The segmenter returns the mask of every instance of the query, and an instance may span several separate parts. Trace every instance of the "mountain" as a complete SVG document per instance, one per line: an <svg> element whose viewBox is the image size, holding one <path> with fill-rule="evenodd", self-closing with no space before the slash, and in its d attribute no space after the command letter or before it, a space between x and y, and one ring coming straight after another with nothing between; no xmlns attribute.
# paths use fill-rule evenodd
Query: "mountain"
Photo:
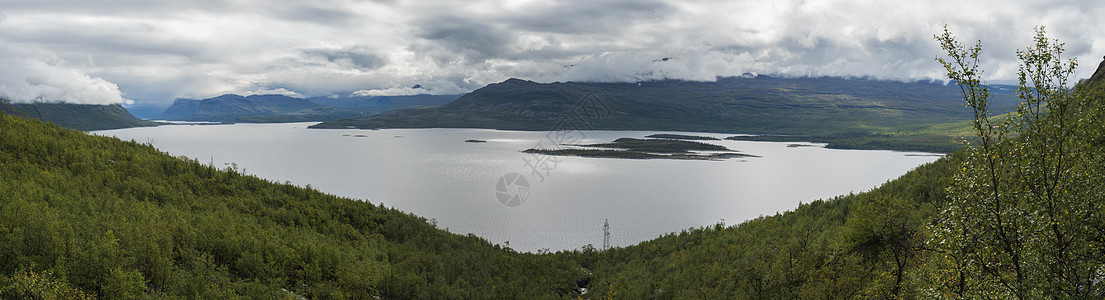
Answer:
<svg viewBox="0 0 1105 300"><path fill-rule="evenodd" d="M419 107L440 106L456 100L461 95L433 95L424 94L420 95L388 96L365 96L343 97L316 97L307 99L312 102L336 108L388 108L395 109L400 108Z"/></svg>
<svg viewBox="0 0 1105 300"><path fill-rule="evenodd" d="M457 96L436 96L432 95L396 96L336 97L319 97L307 99L297 98L281 95L258 95L244 96L229 94L201 100L177 99L160 117L169 120L232 122L280 122L317 121L349 118L402 108L432 106L440 105L454 100Z"/></svg>
<svg viewBox="0 0 1105 300"><path fill-rule="evenodd" d="M183 120L189 118L198 106L201 100L187 99L180 98L175 100L173 104L161 113L160 118L167 120Z"/></svg>
<svg viewBox="0 0 1105 300"><path fill-rule="evenodd" d="M26 116L26 114L13 107L7 103L8 102L0 98L0 113L17 116Z"/></svg>
<svg viewBox="0 0 1105 300"><path fill-rule="evenodd" d="M134 103L132 104L123 104L123 107L127 109L131 114L138 118L150 120L156 119L160 119L163 112L165 112L169 106L163 103Z"/></svg>
<svg viewBox="0 0 1105 300"><path fill-rule="evenodd" d="M569 111L582 101L598 105L590 108L592 129L615 130L660 130L741 133L800 134L812 130L823 131L825 127L838 127L843 130L867 127L900 127L924 123L942 123L970 119L970 113L963 111L959 89L938 83L885 81L862 79L824 78L780 78L761 76L753 78L720 78L715 82L699 82L670 80L635 83L539 83L517 79L511 79L476 90L451 103L435 108L397 111L347 120L325 122L314 128L374 127L382 128L463 127L530 130L551 130L560 120L581 115ZM995 93L996 111L1013 108L1016 100L1011 93Z"/></svg>
<svg viewBox="0 0 1105 300"><path fill-rule="evenodd" d="M1076 85L1075 90L1080 90L1081 92L1093 95L1105 95L1105 60L1103 60L1090 78L1083 81ZM1097 114L1092 117L1083 118L1079 121L1089 128L1095 128L1097 134L1096 143L1105 147L1105 109L1097 109ZM1086 101L1091 102L1086 106L1095 107L1105 107L1105 97L1087 97Z"/></svg>
<svg viewBox="0 0 1105 300"><path fill-rule="evenodd" d="M827 78L784 78L757 76L749 78L720 78L714 82L700 82L669 80L634 83L539 83L517 79L511 79L476 90L451 103L434 108L401 110L350 119L324 122L311 128L483 128L525 130L581 129L614 130L686 131L809 136L813 138L835 136L870 136L908 131L919 131L936 124L969 120L973 116L963 109L959 88L938 83L885 81L865 79ZM1016 99L1008 87L994 90L994 111L1003 111L1015 107Z"/></svg>
<svg viewBox="0 0 1105 300"><path fill-rule="evenodd" d="M79 130L87 131L149 126L158 126L156 122L147 121L136 118L119 104L105 105L72 104L64 103L37 103L4 103L0 110L9 115L19 115L53 123L63 127ZM20 113L13 113L13 110Z"/></svg>
<svg viewBox="0 0 1105 300"><path fill-rule="evenodd" d="M1090 78L1087 80L1094 83L1091 84L1100 84L1101 82L1105 82L1105 60L1103 60Z"/></svg>
<svg viewBox="0 0 1105 300"><path fill-rule="evenodd" d="M1105 81L1105 61L1091 78L1074 86L1074 97L1042 105L1065 110L1036 110L1027 103L1023 118L1014 113L1009 134L996 134L988 151L978 144L918 168L871 191L803 204L793 211L753 219L736 226L693 229L627 247L604 251L594 268L589 293L624 296L628 298L829 299L921 299L925 298L992 299L1105 299L1105 281L1098 280L1105 265L1105 224L1100 203L1105 177ZM1044 196L1047 186L1064 186L1059 195ZM1010 279L1018 274L1013 265L1023 266L1027 279ZM1005 236L1004 244L980 235ZM1032 253L1012 260L1010 253ZM1087 253L1075 255L1057 254L1066 252Z"/></svg>
<svg viewBox="0 0 1105 300"><path fill-rule="evenodd" d="M682 299L689 298L752 299L860 298L909 299L939 296L965 298L1010 287L956 278L993 274L979 267L961 268L987 256L968 258L943 250L948 243L933 239L942 226L971 216L947 218L952 183L965 179L967 151L948 155L867 192L805 203L791 211L764 216L734 225L719 224L685 230L631 246L599 251L590 246L576 251L520 253L471 235L461 235L437 228L432 221L380 205L324 194L310 188L272 182L163 153L151 146L73 131L31 120L0 114L0 265L0 299L183 298L539 299L576 298ZM1105 227L1097 201L1101 185L1062 184L1062 194L1083 198L1084 202L1064 208L1084 210L1061 217L1065 225L1078 224L1076 235L1065 240L1076 246L1091 243L1080 258L1094 261L1081 288L1031 286L1030 295L1046 298L1102 299L1105 291L1100 280ZM1086 96L1072 110L1074 119L1097 122L1083 125L1101 137L1105 80L1092 78L1074 89ZM1072 178L1101 178L1101 154L1105 139L1097 138L1087 151L1068 154L1091 164L1068 166ZM1031 259L1044 262L1051 249L1032 249ZM1040 270L1062 270L1045 263L1027 265ZM1024 213L1021 221L1056 216ZM956 244L971 249L978 243ZM1021 215L1017 207L1005 210ZM1070 297L1076 291L1088 297Z"/></svg>
<svg viewBox="0 0 1105 300"><path fill-rule="evenodd" d="M456 234L436 227L427 219L372 203L324 194L313 189L268 181L163 153L151 146L73 131L35 121L0 114L0 204L0 298L30 299L157 298L286 298L427 299L688 298L705 295L715 298L796 298L800 295L852 298L867 290L887 289L887 275L898 269L891 258L851 249L856 209L882 198L904 199L910 205L888 208L889 213L912 212L926 217L935 214L931 204L944 202L944 188L959 163L945 158L932 165L922 166L872 192L803 204L792 212L761 217L735 226L708 226L667 235L635 246L598 251L592 247L553 253L519 253L475 236Z"/></svg>
<svg viewBox="0 0 1105 300"><path fill-rule="evenodd" d="M355 116L357 114L340 111L314 103L304 99L278 95L260 95L244 96L227 94L222 96L201 100L179 99L162 114L163 118L171 120L227 122L249 122L270 120L275 121L299 121L322 120L331 118Z"/></svg>
<svg viewBox="0 0 1105 300"><path fill-rule="evenodd" d="M277 183L166 154L151 146L73 131L27 119L0 115L0 191L0 257L0 297L17 299L166 298L263 298L454 299L639 298L685 298L707 294L719 298L795 298L799 293L852 296L865 289L885 288L885 274L895 270L890 259L847 249L852 226L851 208L889 194L908 201L924 215L933 212L926 204L943 200L943 187L958 164L944 159L934 165L921 167L875 192L807 203L792 212L758 218L734 227L711 226L670 234L635 246L599 251L591 247L553 253L520 253L472 235L455 234L436 227L427 219L364 201L323 194L311 188Z"/></svg>

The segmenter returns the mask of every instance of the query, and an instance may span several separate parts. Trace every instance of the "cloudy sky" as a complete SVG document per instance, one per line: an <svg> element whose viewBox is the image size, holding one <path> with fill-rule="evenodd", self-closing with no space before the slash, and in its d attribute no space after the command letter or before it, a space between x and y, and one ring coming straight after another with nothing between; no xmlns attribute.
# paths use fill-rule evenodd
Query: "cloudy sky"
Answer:
<svg viewBox="0 0 1105 300"><path fill-rule="evenodd" d="M1028 45L1035 25L1046 25L1049 35L1066 43L1067 54L1080 60L1079 78L1088 77L1105 54L1105 1L1095 0L1000 1L926 0L893 1L873 0L781 0L669 1L665 0L563 1L389 1L179 0L175 1L124 0L0 0L0 96L18 101L45 100L81 103L167 103L178 97L203 98L228 93L251 94L276 93L304 96L363 94L461 93L512 77L541 81L635 81L666 78L706 80L748 72L792 76L870 76L883 79L914 80L941 78L941 69L933 60L940 52L933 38L946 23L963 41L984 40L986 77L992 82L1012 82L1017 68L1015 51ZM418 83L425 89L410 89Z"/></svg>

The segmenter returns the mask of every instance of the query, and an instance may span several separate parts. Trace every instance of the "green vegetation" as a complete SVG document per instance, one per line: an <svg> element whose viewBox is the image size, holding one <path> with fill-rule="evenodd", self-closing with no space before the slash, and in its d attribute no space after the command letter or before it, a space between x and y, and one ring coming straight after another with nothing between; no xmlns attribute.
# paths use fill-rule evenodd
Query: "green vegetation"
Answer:
<svg viewBox="0 0 1105 300"><path fill-rule="evenodd" d="M5 103L6 100L0 99L0 110L3 114L26 116L53 123L63 127L85 131L114 129L134 127L156 126L160 123L143 120L136 118L120 105L97 105L54 103Z"/></svg>
<svg viewBox="0 0 1105 300"><path fill-rule="evenodd" d="M864 150L869 149L906 151L916 151L947 154L954 152L962 148L964 140L975 140L975 134L972 129L971 121L959 121L955 122L935 124L920 128L893 131L836 133L816 135L771 135L737 136L727 137L728 140L754 141L791 142L807 142L826 143L826 148L839 149ZM1009 117L1010 113L989 117L996 122Z"/></svg>
<svg viewBox="0 0 1105 300"><path fill-rule="evenodd" d="M687 140L721 140L713 137L697 136L691 135L671 134L653 134L645 137L652 138L664 139Z"/></svg>
<svg viewBox="0 0 1105 300"><path fill-rule="evenodd" d="M720 78L715 82L692 82L671 80L635 83L580 83L576 82L544 84L515 79L489 85L465 95L451 103L433 108L402 110L344 120L326 121L311 128L484 128L514 130L639 130L730 133L768 135L760 140L824 142L835 148L908 150L949 153L962 146L951 143L961 138L936 127L942 124L968 122L973 116L963 109L957 88L939 83L882 81L862 79L824 78L778 78L761 76L753 78ZM1017 101L1011 87L994 94L994 109L1002 112L1015 108Z"/></svg>
<svg viewBox="0 0 1105 300"><path fill-rule="evenodd" d="M949 203L941 213L930 244L945 257L933 261L946 272L937 273L932 289L955 298L1039 299L1043 298L1102 299L1105 295L1105 215L1105 205L1099 201L1105 193L1105 159L1101 140L1105 110L1102 105L1102 91L1105 81L1088 81L1071 91L1067 81L1077 65L1073 59L1063 60L1063 44L1048 39L1042 27L1036 29L1034 45L1017 52L1020 61L1018 94L1023 101L1013 115L997 120L991 118L990 91L980 83L982 71L978 68L982 42L965 49L947 29L938 38L948 57L938 59L946 67L948 77L960 84L967 104L976 116L971 126L980 138L970 143L965 152L966 157L949 190Z"/></svg>
<svg viewBox="0 0 1105 300"><path fill-rule="evenodd" d="M1091 79L1070 90L1064 83L1073 70L1073 61L1061 61L1062 45L1045 39L1042 29L1037 32L1036 45L1018 53L1022 59L1020 96L1025 100L1014 113L993 117L986 88L979 83L977 60L980 48L965 50L947 33L939 37L951 59L944 60L951 78L960 83L968 106L977 114L967 127L980 137L966 140L967 148L911 172L870 192L802 205L794 211L755 219L736 226L692 229L633 246L604 252L589 268L594 269L593 293L628 298L736 298L740 299L851 298L904 299L1100 299L1105 297L1105 235L1105 206L1099 202L1105 188L1105 61Z"/></svg>
<svg viewBox="0 0 1105 300"><path fill-rule="evenodd" d="M4 114L17 116L21 116L25 117L27 115L26 114L12 106L8 104L6 100L2 99L0 99L0 113Z"/></svg>
<svg viewBox="0 0 1105 300"><path fill-rule="evenodd" d="M860 132L819 135L771 135L737 136L727 137L726 140L749 141L794 142L806 142L825 143L827 148L857 150L880 150L913 151L937 153L951 153L961 148L961 144L956 143L969 135L959 135L959 126L967 125L967 121L954 123L938 124L921 130L911 131L898 131L891 133Z"/></svg>
<svg viewBox="0 0 1105 300"><path fill-rule="evenodd" d="M777 255L778 249L814 233L829 241L841 233L851 206L872 193L803 205L794 212L754 220L736 227L702 228L629 247L598 252L589 247L579 251L530 254L516 252L472 236L460 236L435 228L424 219L368 203L323 194L308 188L275 183L164 154L149 146L76 132L5 114L0 117L0 205L0 297L77 297L81 295L111 298L138 296L197 298L280 298L290 294L321 298L561 298L572 297L586 287L590 297L636 297L662 288L660 295L695 295L736 275L775 279L762 280L746 277L710 294L741 295L758 289L778 295L794 295L800 273L812 284L830 277L812 277L829 262L806 263L808 267L780 269L798 256ZM911 205L941 196L949 163L940 160L879 189L885 194L897 195ZM835 254L848 259L831 262L835 269L861 262L847 247L808 243L789 248L821 259ZM871 275L847 280L853 290L863 289ZM888 268L878 260L857 270Z"/></svg>
<svg viewBox="0 0 1105 300"><path fill-rule="evenodd" d="M106 298L158 297L197 298L283 298L293 294L313 298L532 298L573 296L587 275L568 253L540 254L518 253L473 236L456 235L436 228L424 219L369 203L322 194L313 189L274 183L159 152L151 146L80 133L18 117L0 114L0 298L65 298L89 295Z"/></svg>
<svg viewBox="0 0 1105 300"><path fill-rule="evenodd" d="M597 251L590 247L569 252L522 254L475 237L451 234L418 217L368 203L319 193L311 188L274 183L159 152L151 146L81 133L29 119L0 114L0 299L173 298L378 298L491 299L516 298L665 299L706 298L767 299L855 298L896 299L938 298L957 299L1105 299L1105 205L1099 202L1105 191L1105 62L1091 79L1069 90L1064 86L1074 62L1061 60L1061 45L1045 39L1041 28L1032 47L1020 53L1023 102L1013 114L995 118L986 86L979 85L977 61L981 48L965 49L948 33L939 37L949 56L943 60L975 116L968 126L980 136L965 142L967 147L868 192L806 203L793 210L737 224L693 228L628 247Z"/></svg>
<svg viewBox="0 0 1105 300"><path fill-rule="evenodd" d="M592 260L584 260L585 266L593 271L590 293L628 299L660 298L665 299L710 298L744 299L865 298L889 298L897 286L900 293L915 293L918 288L911 281L920 278L921 255L931 255L917 248L928 233L925 220L931 220L945 200L945 189L959 158L953 155L917 169L870 192L803 204L792 211L750 220L728 228L724 224L687 230L628 247L607 250Z"/></svg>

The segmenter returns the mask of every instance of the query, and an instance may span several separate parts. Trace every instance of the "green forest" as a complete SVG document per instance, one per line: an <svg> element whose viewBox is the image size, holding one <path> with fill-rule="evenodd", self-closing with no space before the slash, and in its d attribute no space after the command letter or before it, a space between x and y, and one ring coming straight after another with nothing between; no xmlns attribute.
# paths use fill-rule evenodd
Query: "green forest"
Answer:
<svg viewBox="0 0 1105 300"><path fill-rule="evenodd" d="M22 103L11 103L8 99L0 98L0 113L23 116L37 119L67 128L79 130L102 130L161 125L157 122L139 119L130 114L127 109L119 104L101 105L40 102Z"/></svg>
<svg viewBox="0 0 1105 300"><path fill-rule="evenodd" d="M809 202L785 213L757 218L735 225L718 224L666 235L637 245L600 251L590 247L572 251L521 253L471 235L458 235L438 228L424 218L364 201L327 195L311 188L273 182L162 152L147 144L96 136L25 118L0 113L0 299L280 298L391 299L644 299L728 298L749 299L937 298L960 299L1105 299L1105 129L1105 69L1082 83L1068 84L1077 62L1062 58L1062 44L1047 38L1041 27L1032 46L1020 51L1020 106L999 119L990 111L986 86L981 84L980 45L965 47L948 32L936 37L948 53L939 60L962 90L967 108L976 115L970 126L978 138L964 140L964 148L868 192Z"/></svg>

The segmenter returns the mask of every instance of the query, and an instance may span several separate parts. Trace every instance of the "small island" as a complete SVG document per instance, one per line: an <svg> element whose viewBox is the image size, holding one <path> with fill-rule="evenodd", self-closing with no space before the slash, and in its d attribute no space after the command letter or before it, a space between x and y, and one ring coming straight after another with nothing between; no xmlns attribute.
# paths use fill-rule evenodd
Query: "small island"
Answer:
<svg viewBox="0 0 1105 300"><path fill-rule="evenodd" d="M606 158L645 159L673 159L696 160L719 160L731 158L759 157L755 155L740 153L723 146L699 142L668 139L654 139L620 138L612 142L586 145L567 145L562 149L528 149L522 152L547 155L570 156Z"/></svg>
<svg viewBox="0 0 1105 300"><path fill-rule="evenodd" d="M722 139L712 137L700 136L687 135L675 134L653 134L645 137L649 138L664 139L685 140L713 140L717 141Z"/></svg>

